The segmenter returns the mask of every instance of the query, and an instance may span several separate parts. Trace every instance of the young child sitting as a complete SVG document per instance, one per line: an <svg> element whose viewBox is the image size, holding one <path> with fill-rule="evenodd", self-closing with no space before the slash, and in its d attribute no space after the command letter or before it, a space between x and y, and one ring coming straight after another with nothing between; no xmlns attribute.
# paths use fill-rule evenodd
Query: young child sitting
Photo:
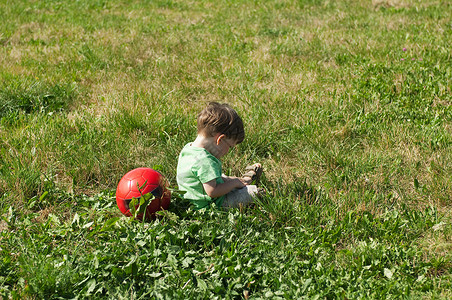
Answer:
<svg viewBox="0 0 452 300"><path fill-rule="evenodd" d="M192 143L188 143L182 150L179 156L177 171L177 182L180 190L185 191L184 198L189 200L193 204L195 209L201 209L209 206L214 202L219 207L231 208L250 204L258 193L257 185L250 185L257 181L262 173L262 166L257 164L247 167L247 171L242 178L227 176L222 173L222 164L220 160L229 150L244 140L245 135L243 123L237 112L228 105L212 102L197 117L197 137Z"/></svg>

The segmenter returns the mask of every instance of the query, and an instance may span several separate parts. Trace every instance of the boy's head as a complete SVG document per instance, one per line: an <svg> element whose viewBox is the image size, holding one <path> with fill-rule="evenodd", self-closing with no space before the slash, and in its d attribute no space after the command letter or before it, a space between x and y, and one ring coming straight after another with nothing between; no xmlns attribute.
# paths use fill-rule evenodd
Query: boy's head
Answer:
<svg viewBox="0 0 452 300"><path fill-rule="evenodd" d="M211 102L204 110L199 113L197 120L197 126L198 134L208 137L212 137L218 134L224 134L229 139L236 141L236 145L240 143L244 140L245 134L243 123L237 112L228 105L214 102Z"/></svg>

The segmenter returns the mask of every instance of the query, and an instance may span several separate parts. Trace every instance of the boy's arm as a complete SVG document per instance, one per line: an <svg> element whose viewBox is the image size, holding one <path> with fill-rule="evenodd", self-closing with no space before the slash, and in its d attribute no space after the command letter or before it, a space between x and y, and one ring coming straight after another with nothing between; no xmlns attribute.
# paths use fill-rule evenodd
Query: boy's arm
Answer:
<svg viewBox="0 0 452 300"><path fill-rule="evenodd" d="M245 186L245 184L238 178L233 178L229 177L227 181L226 179L223 183L219 184L216 183L216 179L214 179L206 183L203 183L203 187L205 191L209 197L214 198L222 196L237 188L241 188Z"/></svg>
<svg viewBox="0 0 452 300"><path fill-rule="evenodd" d="M251 178L245 177L247 178L241 177L239 177L227 176L223 174L222 177L224 181L224 182L235 179L239 179L240 181L246 185L248 185L252 182Z"/></svg>

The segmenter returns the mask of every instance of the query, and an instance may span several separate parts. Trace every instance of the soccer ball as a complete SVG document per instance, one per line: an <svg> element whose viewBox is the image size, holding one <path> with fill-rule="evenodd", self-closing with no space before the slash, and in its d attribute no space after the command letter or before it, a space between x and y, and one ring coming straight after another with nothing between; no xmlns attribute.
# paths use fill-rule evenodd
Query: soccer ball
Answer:
<svg viewBox="0 0 452 300"><path fill-rule="evenodd" d="M144 218L146 220L155 219L155 212L163 209L164 210L168 209L170 202L171 194L167 187L167 181L161 173L150 168L137 168L125 174L121 180L120 180L116 190L116 198L117 206L124 215L128 216L132 216L129 206L132 198L139 198L143 195L150 193L155 197L147 207ZM143 220L143 215L138 215L136 219ZM138 210L138 204L134 207Z"/></svg>

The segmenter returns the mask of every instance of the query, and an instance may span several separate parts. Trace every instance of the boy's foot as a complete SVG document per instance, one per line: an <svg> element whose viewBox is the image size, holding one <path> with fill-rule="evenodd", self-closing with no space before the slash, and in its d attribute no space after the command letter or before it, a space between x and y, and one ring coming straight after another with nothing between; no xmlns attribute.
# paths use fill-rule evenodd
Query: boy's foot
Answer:
<svg viewBox="0 0 452 300"><path fill-rule="evenodd" d="M245 170L246 171L242 176L242 178L246 179L248 181L249 179L249 184L257 184L263 172L263 167L258 163L251 165L246 167Z"/></svg>

